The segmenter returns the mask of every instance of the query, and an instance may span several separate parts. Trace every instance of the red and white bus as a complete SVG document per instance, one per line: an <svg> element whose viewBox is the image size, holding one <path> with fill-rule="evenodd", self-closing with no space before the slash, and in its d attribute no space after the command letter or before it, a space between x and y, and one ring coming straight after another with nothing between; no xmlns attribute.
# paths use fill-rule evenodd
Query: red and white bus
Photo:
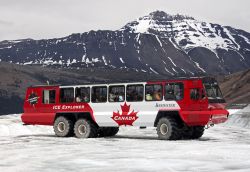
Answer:
<svg viewBox="0 0 250 172"><path fill-rule="evenodd" d="M157 132L159 139L174 140L185 138L190 139L196 139L202 136L206 125L211 125L225 122L229 114L224 105L226 105L217 82L214 78L207 77L205 78L195 78L144 82L130 83L93 84L66 86L32 86L27 89L24 105L24 112L21 117L24 124L37 125L49 125L54 126L55 135L62 137L74 135L79 138L85 138L105 136L114 136L118 131L120 126L156 127Z"/></svg>

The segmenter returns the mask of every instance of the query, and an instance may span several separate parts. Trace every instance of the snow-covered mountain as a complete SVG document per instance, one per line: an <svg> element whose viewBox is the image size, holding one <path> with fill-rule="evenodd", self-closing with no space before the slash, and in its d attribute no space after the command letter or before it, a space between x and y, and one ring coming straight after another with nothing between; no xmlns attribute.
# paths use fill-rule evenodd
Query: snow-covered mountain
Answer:
<svg viewBox="0 0 250 172"><path fill-rule="evenodd" d="M213 51L217 49L234 50L239 50L243 47L245 51L250 51L250 50L244 47L243 43L250 44L249 36L250 34L243 31L237 30L230 27L224 27L220 25L198 21L191 17L179 15L170 15L162 11L155 11L146 16L140 18L124 26L121 30L129 31L135 33L144 33L153 34L157 35L162 38L171 38L178 47L187 52L197 47L202 47L207 48ZM243 40L235 40L240 37Z"/></svg>
<svg viewBox="0 0 250 172"><path fill-rule="evenodd" d="M156 35L162 39L170 41L176 48L181 50L185 52L194 62L196 61L206 71L210 71L211 63L216 63L221 70L225 70L230 72L230 68L239 69L242 67L249 67L250 63L250 33L237 29L227 26L223 26L216 24L208 23L196 20L192 17L180 15L170 15L162 11L155 11L146 16L140 18L124 26L121 30L126 31L133 33L141 33L152 34Z"/></svg>
<svg viewBox="0 0 250 172"><path fill-rule="evenodd" d="M4 61L18 64L29 65L39 65L60 67L73 68L101 68L122 69L140 72L147 72L156 74L171 75L186 75L209 74L225 74L232 73L250 68L250 33L229 27L198 21L191 17L180 15L170 15L161 11L156 11L127 24L119 30L113 31L92 31L84 33L73 34L63 38L43 40L34 40L30 39L11 41L4 41L0 42L0 61Z"/></svg>

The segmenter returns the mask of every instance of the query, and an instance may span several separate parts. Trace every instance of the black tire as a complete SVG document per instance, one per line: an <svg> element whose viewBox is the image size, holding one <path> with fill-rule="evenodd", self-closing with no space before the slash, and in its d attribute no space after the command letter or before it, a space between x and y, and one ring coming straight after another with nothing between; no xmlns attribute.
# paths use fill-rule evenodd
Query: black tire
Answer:
<svg viewBox="0 0 250 172"><path fill-rule="evenodd" d="M115 136L119 131L119 127L111 127L110 131L109 136Z"/></svg>
<svg viewBox="0 0 250 172"><path fill-rule="evenodd" d="M202 137L203 133L204 135L204 129L205 131L204 126L194 126L193 129L192 136L191 134L191 139L197 139L201 137Z"/></svg>
<svg viewBox="0 0 250 172"><path fill-rule="evenodd" d="M191 139L192 137L193 132L193 128L192 127L188 127L184 129L183 129L181 133L181 138L186 140L187 139Z"/></svg>
<svg viewBox="0 0 250 172"><path fill-rule="evenodd" d="M173 118L167 117L162 117L164 118L160 118L157 124L157 130L158 138L164 140L176 140L180 139L181 135L179 129L177 121Z"/></svg>
<svg viewBox="0 0 250 172"><path fill-rule="evenodd" d="M203 135L204 131L204 126L192 126L194 127L189 127L182 131L182 138L185 139L197 139L201 137Z"/></svg>
<svg viewBox="0 0 250 172"><path fill-rule="evenodd" d="M97 137L98 133L98 129L96 125L92 122L86 119L81 119L77 120L74 126L74 133L77 138L93 138Z"/></svg>
<svg viewBox="0 0 250 172"><path fill-rule="evenodd" d="M105 137L114 136L118 133L119 129L119 127L101 127L100 129L99 127L98 133L99 137Z"/></svg>
<svg viewBox="0 0 250 172"><path fill-rule="evenodd" d="M59 116L59 118L58 116L54 122L54 126L53 124L54 131L56 135L56 136L61 137L65 137L72 136L73 134L73 122L65 117L61 116Z"/></svg>

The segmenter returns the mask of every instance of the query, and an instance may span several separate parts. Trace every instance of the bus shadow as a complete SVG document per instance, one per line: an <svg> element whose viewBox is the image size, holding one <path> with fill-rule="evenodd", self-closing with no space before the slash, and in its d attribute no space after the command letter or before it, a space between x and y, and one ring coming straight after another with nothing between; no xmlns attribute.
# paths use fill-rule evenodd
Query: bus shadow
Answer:
<svg viewBox="0 0 250 172"><path fill-rule="evenodd" d="M157 137L153 136L137 136L119 135L115 135L117 136L106 137L102 137L90 138L93 139L101 139L114 140L123 139L140 140L147 140L164 141L168 141L166 140L162 140ZM61 139L74 138L78 139L77 138L73 136L71 137L59 137L55 135L51 134L36 134L34 135L23 135L15 136L15 138L24 138L28 139L37 138L56 138ZM195 139L183 139L185 138L178 140L167 140L170 141L192 141L211 142L220 142L220 140L218 139L206 137L201 137L203 138Z"/></svg>
<svg viewBox="0 0 250 172"><path fill-rule="evenodd" d="M214 138L204 137L202 137L196 140L201 141L206 141L219 142L222 140Z"/></svg>
<svg viewBox="0 0 250 172"><path fill-rule="evenodd" d="M127 139L144 140L160 140L156 137L150 136L131 136L123 135L125 136L119 135L115 136L105 137L103 137L89 138L92 139ZM17 138L45 138L43 137L52 138L65 138L63 139L72 138L77 138L73 136L71 137L59 137L55 135L43 134L36 134L32 135L32 134L30 135L24 135L14 136Z"/></svg>
<svg viewBox="0 0 250 172"><path fill-rule="evenodd" d="M25 138L30 137L28 138L35 137L49 137L54 138L52 137L60 138L54 135L44 134L37 134L31 135L33 134L29 135L20 135L15 137L18 138Z"/></svg>
<svg viewBox="0 0 250 172"><path fill-rule="evenodd" d="M125 139L145 140L153 140L168 141L184 141L184 142L188 141L186 142L191 141L198 141L205 142L210 141L215 142L219 142L220 140L218 139L206 137L204 137L197 139L188 139L184 138L177 140L162 140L157 137L151 136L129 136L125 135L127 136L117 135L119 136L109 137L106 138L110 138Z"/></svg>
<svg viewBox="0 0 250 172"><path fill-rule="evenodd" d="M124 139L128 139L143 140L160 140L156 137L152 136L131 136L123 135L125 136L119 135L111 137L105 137L107 138L111 138Z"/></svg>

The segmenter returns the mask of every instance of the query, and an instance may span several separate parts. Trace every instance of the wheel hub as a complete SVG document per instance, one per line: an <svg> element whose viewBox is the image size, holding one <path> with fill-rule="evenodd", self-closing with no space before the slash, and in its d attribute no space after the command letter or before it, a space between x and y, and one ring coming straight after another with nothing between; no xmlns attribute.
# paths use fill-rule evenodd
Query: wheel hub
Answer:
<svg viewBox="0 0 250 172"><path fill-rule="evenodd" d="M82 124L83 125L79 125L78 128L78 130L79 134L83 135L86 134L87 128L86 130L86 126Z"/></svg>
<svg viewBox="0 0 250 172"><path fill-rule="evenodd" d="M166 135L168 133L168 129L169 130L167 125L166 124L162 124L160 127L160 131L162 135Z"/></svg>
<svg viewBox="0 0 250 172"><path fill-rule="evenodd" d="M57 126L58 131L60 132L64 132L66 127L65 128L65 123L63 122L59 122Z"/></svg>

